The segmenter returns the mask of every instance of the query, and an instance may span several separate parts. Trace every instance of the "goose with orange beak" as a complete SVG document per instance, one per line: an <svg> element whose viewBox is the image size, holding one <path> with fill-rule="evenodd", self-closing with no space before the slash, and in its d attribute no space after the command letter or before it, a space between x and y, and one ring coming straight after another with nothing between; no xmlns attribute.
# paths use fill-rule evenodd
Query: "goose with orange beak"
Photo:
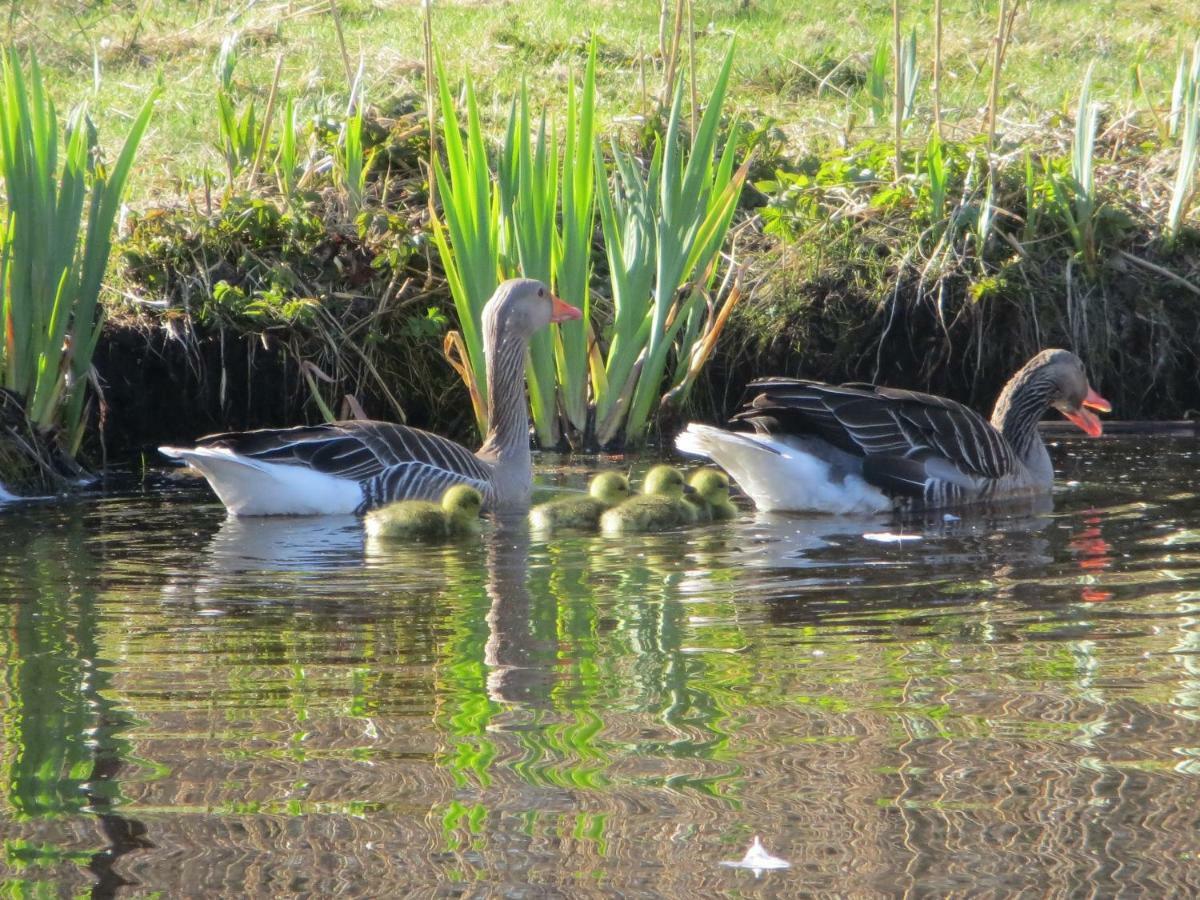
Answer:
<svg viewBox="0 0 1200 900"><path fill-rule="evenodd" d="M680 452L706 457L723 468L761 510L861 513L913 507L937 508L1050 492L1053 482L1053 467L1037 425L1051 406L1091 437L1102 435L1103 425L1093 411L1111 412L1111 405L1090 386L1081 360L1068 350L1054 349L1037 354L1009 380L996 402L990 421L953 400L905 390L855 384L835 385L785 378L762 379L749 384L743 405L725 429L692 422L675 440Z"/></svg>
<svg viewBox="0 0 1200 900"><path fill-rule="evenodd" d="M344 421L312 426L218 434L202 438L192 447L160 447L160 451L199 470L233 516L357 514L399 500L436 500L454 485L465 484L480 492L486 510L523 511L529 507L532 473L524 377L526 352L531 336L551 324L581 319L581 311L553 295L543 283L530 279L512 279L501 284L483 309L482 320L488 394L488 430L481 448L476 453L446 438L404 425L374 421Z"/></svg>

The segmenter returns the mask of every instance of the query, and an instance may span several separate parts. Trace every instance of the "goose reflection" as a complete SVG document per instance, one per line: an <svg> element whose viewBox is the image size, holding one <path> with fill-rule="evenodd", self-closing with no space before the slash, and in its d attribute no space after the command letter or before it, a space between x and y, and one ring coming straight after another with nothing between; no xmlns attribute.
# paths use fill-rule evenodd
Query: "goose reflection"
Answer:
<svg viewBox="0 0 1200 900"><path fill-rule="evenodd" d="M554 664L557 654L557 640L553 629L544 629L545 637L539 637L536 632L537 620L555 622L557 602L547 593L546 602L554 604L554 609L535 609L529 585L529 559L530 537L526 518L497 519L495 529L485 536L486 590L490 603L487 615L488 635L484 649L484 662L488 669L487 686L488 695L492 700L527 705L548 705L554 681Z"/></svg>
<svg viewBox="0 0 1200 900"><path fill-rule="evenodd" d="M226 518L208 547L210 566L229 572L270 569L279 570L304 570L353 567L363 562L364 542L361 520L353 516L299 517L230 517Z"/></svg>
<svg viewBox="0 0 1200 900"><path fill-rule="evenodd" d="M201 553L202 563L173 573L163 587L163 594L170 599L205 603L222 597L263 600L283 600L303 595L316 599L329 592L328 574L336 572L351 572L361 569L364 558L364 540L360 521L352 516L308 517L240 517L228 516L221 523Z"/></svg>

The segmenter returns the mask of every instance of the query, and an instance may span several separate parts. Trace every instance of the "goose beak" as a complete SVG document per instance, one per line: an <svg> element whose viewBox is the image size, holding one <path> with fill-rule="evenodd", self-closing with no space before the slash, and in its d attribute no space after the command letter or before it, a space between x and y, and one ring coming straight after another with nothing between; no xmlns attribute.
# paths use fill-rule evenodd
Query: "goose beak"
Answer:
<svg viewBox="0 0 1200 900"><path fill-rule="evenodd" d="M552 307L552 312L550 320L553 323L560 323L573 320L579 320L583 317L581 311L577 308L567 303L555 295L551 295Z"/></svg>
<svg viewBox="0 0 1200 900"><path fill-rule="evenodd" d="M1102 397L1093 389L1089 386L1088 394L1083 401L1083 406L1089 407L1098 411L1107 413L1112 411L1111 403Z"/></svg>
<svg viewBox="0 0 1200 900"><path fill-rule="evenodd" d="M1111 404L1093 389L1089 387L1088 393L1079 408L1073 411L1063 411L1066 418L1091 437L1099 437L1103 431L1102 421L1088 409L1094 409L1101 412L1111 412Z"/></svg>
<svg viewBox="0 0 1200 900"><path fill-rule="evenodd" d="M693 486L689 484L685 484L682 489L685 496L693 496L697 494L696 490Z"/></svg>

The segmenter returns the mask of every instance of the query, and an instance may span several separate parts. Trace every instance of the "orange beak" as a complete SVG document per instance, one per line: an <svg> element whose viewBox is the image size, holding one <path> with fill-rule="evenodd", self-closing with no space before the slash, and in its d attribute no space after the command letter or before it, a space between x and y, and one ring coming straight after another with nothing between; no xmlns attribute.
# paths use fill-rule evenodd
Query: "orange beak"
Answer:
<svg viewBox="0 0 1200 900"><path fill-rule="evenodd" d="M1111 404L1093 389L1089 387L1088 393L1077 410L1068 412L1064 411L1066 418L1091 437L1098 437L1103 433L1102 421L1087 408L1089 408L1104 412L1111 412Z"/></svg>
<svg viewBox="0 0 1200 900"><path fill-rule="evenodd" d="M1101 396L1093 389L1089 386L1088 394L1083 401L1084 406L1089 407L1098 411L1107 413L1112 411L1111 403Z"/></svg>
<svg viewBox="0 0 1200 900"><path fill-rule="evenodd" d="M577 308L567 303L555 295L551 294L552 308L552 314L550 320L553 323L560 323L573 320L579 320L583 317L581 311Z"/></svg>

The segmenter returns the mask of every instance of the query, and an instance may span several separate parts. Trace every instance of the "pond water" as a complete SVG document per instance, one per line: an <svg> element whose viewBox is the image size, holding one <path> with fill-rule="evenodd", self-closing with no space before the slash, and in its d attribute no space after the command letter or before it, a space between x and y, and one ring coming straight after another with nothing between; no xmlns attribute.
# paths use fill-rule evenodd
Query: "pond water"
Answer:
<svg viewBox="0 0 1200 900"><path fill-rule="evenodd" d="M392 549L365 544L355 519L229 520L203 487L144 487L63 503L0 509L0 631L5 668L0 690L0 883L5 895L324 896L665 896L947 893L1187 896L1200 893L1200 444L1186 439L1119 438L1054 444L1061 489L1042 507L913 520L762 516L645 538L531 538L518 524L490 524L482 539L454 546ZM791 867L758 872L720 864L741 859L754 837ZM544 480L582 486L585 470L541 459Z"/></svg>

